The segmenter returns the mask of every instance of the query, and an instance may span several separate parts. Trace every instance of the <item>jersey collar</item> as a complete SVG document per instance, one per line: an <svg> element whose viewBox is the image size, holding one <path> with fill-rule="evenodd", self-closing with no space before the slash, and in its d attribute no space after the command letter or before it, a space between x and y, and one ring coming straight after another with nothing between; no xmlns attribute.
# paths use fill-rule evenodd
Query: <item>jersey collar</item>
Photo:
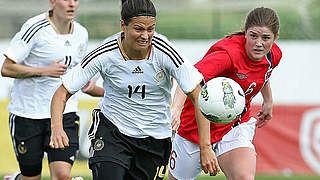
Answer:
<svg viewBox="0 0 320 180"><path fill-rule="evenodd" d="M123 32L118 36L117 41L119 48L121 54L125 61L130 60L130 59L125 52L123 48L122 43L121 44L123 37L124 39L124 34ZM147 52L146 55L145 59L149 59L150 58L151 50L152 43L149 47Z"/></svg>

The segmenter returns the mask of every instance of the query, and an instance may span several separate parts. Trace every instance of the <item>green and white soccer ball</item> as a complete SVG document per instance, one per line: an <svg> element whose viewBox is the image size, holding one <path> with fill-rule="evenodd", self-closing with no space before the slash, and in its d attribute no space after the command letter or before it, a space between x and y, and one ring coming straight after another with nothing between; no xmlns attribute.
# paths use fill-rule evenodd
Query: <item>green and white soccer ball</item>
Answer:
<svg viewBox="0 0 320 180"><path fill-rule="evenodd" d="M226 124L231 122L237 119L245 108L245 95L242 88L238 83L231 79L226 77L217 77L208 81L202 88L198 98L199 102L199 106L200 110L205 117L210 121L217 124Z"/></svg>

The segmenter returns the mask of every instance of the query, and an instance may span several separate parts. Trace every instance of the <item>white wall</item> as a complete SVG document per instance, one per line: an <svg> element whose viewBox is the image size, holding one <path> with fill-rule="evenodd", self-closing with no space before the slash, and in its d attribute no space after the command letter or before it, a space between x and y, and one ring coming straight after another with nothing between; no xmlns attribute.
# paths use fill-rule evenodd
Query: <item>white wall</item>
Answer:
<svg viewBox="0 0 320 180"><path fill-rule="evenodd" d="M271 79L271 85L273 90L274 102L284 104L320 104L320 84L318 79L319 75L320 59L317 53L320 52L320 41L279 41L277 42L283 52L283 57L278 67L273 72ZM194 63L201 59L210 46L216 40L177 40L173 43ZM0 76L0 99L8 99L9 97L10 89L12 85L12 79L6 78ZM9 40L2 40L0 43L0 53L3 54L6 50L9 44ZM88 50L93 50L100 42L90 41ZM260 103L261 101L261 96L257 96L254 101ZM80 98L88 99L88 96L84 95L79 95ZM4 58L2 55L0 58L0 68Z"/></svg>

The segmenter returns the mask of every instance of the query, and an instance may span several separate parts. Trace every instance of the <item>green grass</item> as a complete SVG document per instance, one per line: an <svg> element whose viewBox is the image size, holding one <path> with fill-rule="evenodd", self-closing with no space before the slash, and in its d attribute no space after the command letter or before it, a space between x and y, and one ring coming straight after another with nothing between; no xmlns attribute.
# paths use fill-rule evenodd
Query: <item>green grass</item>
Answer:
<svg viewBox="0 0 320 180"><path fill-rule="evenodd" d="M319 180L320 178L320 176L292 176L288 177L280 176L276 176L258 175L260 176L256 176L255 180ZM219 175L215 177L206 176L202 176L196 179L199 180L227 180L225 176L223 175ZM90 180L92 179L91 176L84 176L82 177L86 180ZM50 180L50 178L48 177L43 177L42 180ZM3 175L0 175L0 179L3 179ZM167 180L167 178L164 179Z"/></svg>

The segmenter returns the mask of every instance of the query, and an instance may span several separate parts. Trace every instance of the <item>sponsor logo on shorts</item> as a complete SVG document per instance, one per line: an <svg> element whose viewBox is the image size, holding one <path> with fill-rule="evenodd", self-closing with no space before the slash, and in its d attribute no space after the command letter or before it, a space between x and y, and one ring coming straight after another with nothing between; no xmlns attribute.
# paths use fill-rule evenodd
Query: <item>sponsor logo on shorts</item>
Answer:
<svg viewBox="0 0 320 180"><path fill-rule="evenodd" d="M76 160L75 159L75 156L71 156L69 159L72 161Z"/></svg>

